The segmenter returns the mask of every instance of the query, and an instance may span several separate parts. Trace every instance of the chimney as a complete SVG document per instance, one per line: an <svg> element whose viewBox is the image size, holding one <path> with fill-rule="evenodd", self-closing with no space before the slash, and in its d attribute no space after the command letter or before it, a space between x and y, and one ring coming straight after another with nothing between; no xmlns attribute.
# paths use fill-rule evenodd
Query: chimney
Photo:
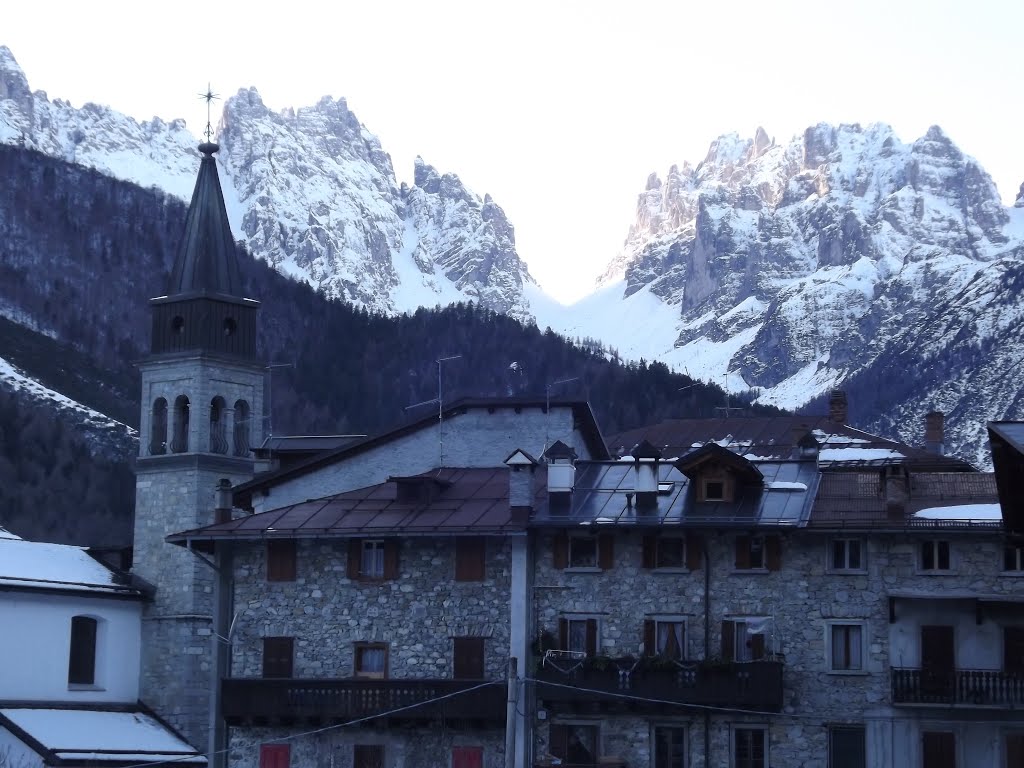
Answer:
<svg viewBox="0 0 1024 768"><path fill-rule="evenodd" d="M543 453L548 462L547 473L547 485L549 497L549 509L552 511L569 512L575 479L575 461L577 457L576 451L561 441L557 441Z"/></svg>
<svg viewBox="0 0 1024 768"><path fill-rule="evenodd" d="M534 500L534 485L535 469L538 463L530 454L518 448L503 462L510 468L509 479L509 502L511 507L532 507Z"/></svg>
<svg viewBox="0 0 1024 768"><path fill-rule="evenodd" d="M829 417L831 421L838 424L845 425L848 420L848 405L847 396L844 390L831 390L829 398Z"/></svg>
<svg viewBox="0 0 1024 768"><path fill-rule="evenodd" d="M645 439L635 447L630 454L634 460L634 489L636 497L636 506L639 511L649 510L657 507L658 480L658 464L662 456L661 451Z"/></svg>
<svg viewBox="0 0 1024 768"><path fill-rule="evenodd" d="M230 480L226 478L221 478L218 482L215 491L215 507L214 522L218 524L228 522L232 519L233 500L232 495L232 486Z"/></svg>
<svg viewBox="0 0 1024 768"><path fill-rule="evenodd" d="M909 496L907 472L901 466L888 466L883 471L884 494L887 518L893 521L901 521L905 518L906 506Z"/></svg>
<svg viewBox="0 0 1024 768"><path fill-rule="evenodd" d="M925 449L940 456L944 454L944 413L940 411L931 411L925 415Z"/></svg>

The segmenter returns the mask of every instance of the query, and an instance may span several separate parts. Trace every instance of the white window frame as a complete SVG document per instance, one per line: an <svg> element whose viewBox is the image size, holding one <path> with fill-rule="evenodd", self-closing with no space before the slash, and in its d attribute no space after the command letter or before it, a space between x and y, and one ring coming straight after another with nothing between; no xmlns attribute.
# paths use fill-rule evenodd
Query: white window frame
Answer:
<svg viewBox="0 0 1024 768"><path fill-rule="evenodd" d="M687 648L689 640L687 617L679 615L655 615L648 618L654 622L655 634L655 654L661 656L661 650L658 642L659 638L659 625L681 625L681 635L682 633L679 661L686 661L688 658L688 652Z"/></svg>
<svg viewBox="0 0 1024 768"><path fill-rule="evenodd" d="M371 579L383 579L384 575L384 562L385 542L381 539L366 539L361 541L359 576ZM370 564L371 568L367 569L367 558L369 554L372 561Z"/></svg>
<svg viewBox="0 0 1024 768"><path fill-rule="evenodd" d="M930 539L918 541L916 554L917 560L917 573L924 575L935 575L950 574L955 572L954 552L951 539ZM924 561L924 550L926 546L930 546L932 550L933 561L938 564L939 560L940 548L944 543L947 549L948 559L947 568L926 568Z"/></svg>
<svg viewBox="0 0 1024 768"><path fill-rule="evenodd" d="M568 538L567 566L566 570L581 571L600 571L600 554L597 536L593 534L570 534ZM585 540L592 542L593 548L593 563L588 565L581 565L574 563L573 556L574 542Z"/></svg>
<svg viewBox="0 0 1024 768"><path fill-rule="evenodd" d="M650 768L658 768L657 759L657 731L665 729L677 731L681 732L682 736L683 752L682 756L683 762L682 768L686 768L690 765L689 754L689 739L690 735L687 727L684 723L661 722L655 722L651 724L650 733ZM674 765L667 768L676 768ZM669 758L671 762L671 754Z"/></svg>
<svg viewBox="0 0 1024 768"><path fill-rule="evenodd" d="M770 740L769 729L767 725L759 724L744 724L733 724L730 728L730 743L729 764L731 768L747 768L738 764L736 759L737 739L738 732L743 731L759 731L763 734L764 744L764 758L760 766L754 768L769 768L770 764Z"/></svg>
<svg viewBox="0 0 1024 768"><path fill-rule="evenodd" d="M867 664L867 652L868 648L867 621L856 619L838 619L830 619L825 622L825 649L826 669L829 674L842 675L868 675ZM859 668L836 668L833 656L833 635L837 628L847 628L854 627L859 628L860 664Z"/></svg>
<svg viewBox="0 0 1024 768"><path fill-rule="evenodd" d="M866 560L867 548L865 539L857 537L833 537L828 540L826 552L826 571L830 573L843 574L862 574L867 572ZM850 557L849 548L850 542L856 542L860 550L860 565L856 567L849 566ZM834 557L836 543L844 543L843 555L844 565L836 565Z"/></svg>

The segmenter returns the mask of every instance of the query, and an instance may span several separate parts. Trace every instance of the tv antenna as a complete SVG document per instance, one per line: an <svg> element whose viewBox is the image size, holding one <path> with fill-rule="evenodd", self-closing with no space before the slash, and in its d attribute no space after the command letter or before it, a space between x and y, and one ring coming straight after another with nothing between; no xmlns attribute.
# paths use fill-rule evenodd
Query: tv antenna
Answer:
<svg viewBox="0 0 1024 768"><path fill-rule="evenodd" d="M211 85L208 83L207 91L198 95L200 99L205 100L207 105L207 122L204 134L208 143L212 142L213 133L212 126L211 110L212 106L212 101L220 98L218 94L213 93Z"/></svg>
<svg viewBox="0 0 1024 768"><path fill-rule="evenodd" d="M443 400L442 377L442 363L462 358L461 354L449 356L436 359L437 369L438 393L436 397L406 407L404 410L409 410L435 402L437 402L438 406L439 438L439 469L443 464Z"/></svg>

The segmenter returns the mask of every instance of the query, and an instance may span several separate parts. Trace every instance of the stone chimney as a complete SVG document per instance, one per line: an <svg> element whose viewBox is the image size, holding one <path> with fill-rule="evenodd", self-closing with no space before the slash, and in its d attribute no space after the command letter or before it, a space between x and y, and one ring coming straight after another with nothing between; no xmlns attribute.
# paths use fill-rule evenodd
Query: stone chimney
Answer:
<svg viewBox="0 0 1024 768"><path fill-rule="evenodd" d="M940 411L931 411L925 415L925 449L940 456L944 454L944 413Z"/></svg>
<svg viewBox="0 0 1024 768"><path fill-rule="evenodd" d="M838 424L845 425L848 420L848 405L847 396L844 390L831 390L829 398L829 417L831 421Z"/></svg>
<svg viewBox="0 0 1024 768"><path fill-rule="evenodd" d="M634 476L634 487L637 509L641 511L657 508L658 478L658 464L663 455L661 451L645 439L632 450L630 455L634 458L633 472Z"/></svg>
<svg viewBox="0 0 1024 768"><path fill-rule="evenodd" d="M226 478L221 478L218 482L215 491L215 499L214 522L218 524L232 521L233 500L232 487L230 480Z"/></svg>
<svg viewBox="0 0 1024 768"><path fill-rule="evenodd" d="M509 501L511 507L532 507L534 500L534 483L535 469L538 463L531 455L521 449L517 449L503 462L510 468L509 479Z"/></svg>
<svg viewBox="0 0 1024 768"><path fill-rule="evenodd" d="M906 506L909 496L909 483L906 471L901 466L888 466L883 471L883 491L885 500L887 519L895 521L904 519L906 511Z"/></svg>

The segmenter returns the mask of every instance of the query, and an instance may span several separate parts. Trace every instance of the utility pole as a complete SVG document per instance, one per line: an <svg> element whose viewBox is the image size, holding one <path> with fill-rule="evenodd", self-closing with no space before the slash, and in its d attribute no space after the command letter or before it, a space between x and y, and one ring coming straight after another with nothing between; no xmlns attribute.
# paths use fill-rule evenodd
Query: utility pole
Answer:
<svg viewBox="0 0 1024 768"><path fill-rule="evenodd" d="M510 657L508 672L508 689L506 723L505 756L505 768L516 768L515 753L515 730L519 688L517 672L517 657Z"/></svg>

